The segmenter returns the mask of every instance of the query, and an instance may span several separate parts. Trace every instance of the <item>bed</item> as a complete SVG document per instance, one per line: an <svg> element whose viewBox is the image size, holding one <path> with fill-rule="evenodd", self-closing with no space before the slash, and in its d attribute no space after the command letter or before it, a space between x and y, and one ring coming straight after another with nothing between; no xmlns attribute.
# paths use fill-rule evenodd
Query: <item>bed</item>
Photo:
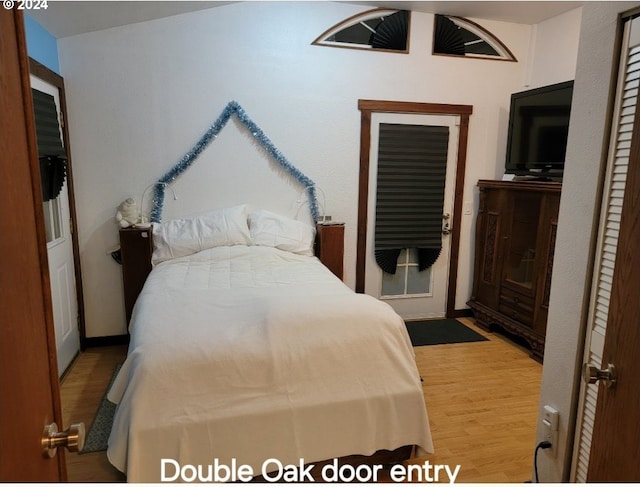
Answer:
<svg viewBox="0 0 640 487"><path fill-rule="evenodd" d="M153 267L136 302L129 327L131 338L127 357L109 393L109 399L118 404L109 441L108 459L133 482L156 482L164 480L161 462L169 458L176 465L244 465L258 476L276 465L301 465L354 455L369 456L381 451L407 451L408 445L421 455L433 450L422 388L411 345L402 319L386 304L369 296L354 293L313 255L314 227L264 210L253 211L244 204L195 217L171 220L153 227Z"/></svg>

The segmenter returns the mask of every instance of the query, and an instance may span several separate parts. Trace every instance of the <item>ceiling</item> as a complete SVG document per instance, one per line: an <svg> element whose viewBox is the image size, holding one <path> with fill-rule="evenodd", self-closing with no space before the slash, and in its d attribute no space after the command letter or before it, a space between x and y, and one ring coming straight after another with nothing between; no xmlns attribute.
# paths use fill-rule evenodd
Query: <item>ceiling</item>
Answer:
<svg viewBox="0 0 640 487"><path fill-rule="evenodd" d="M61 38L123 25L146 21L220 6L236 2L224 1L66 1L49 1L47 10L32 10L28 13L56 38ZM583 1L547 1L357 1L348 3L374 7L386 7L431 13L437 13L526 24L534 24L581 6Z"/></svg>
<svg viewBox="0 0 640 487"><path fill-rule="evenodd" d="M457 1L446 0L442 1L360 1L347 2L363 5L386 7L430 13L434 13L481 19L493 20L523 24L535 24L581 6L585 2L579 1L551 1L547 0L539 1Z"/></svg>

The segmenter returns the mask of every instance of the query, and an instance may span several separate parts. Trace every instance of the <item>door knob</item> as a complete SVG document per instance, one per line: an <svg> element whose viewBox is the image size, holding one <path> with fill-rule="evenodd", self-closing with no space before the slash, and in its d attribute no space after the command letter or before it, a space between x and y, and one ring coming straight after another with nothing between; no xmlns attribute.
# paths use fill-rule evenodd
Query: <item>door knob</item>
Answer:
<svg viewBox="0 0 640 487"><path fill-rule="evenodd" d="M85 427L83 422L72 424L65 432L59 432L57 424L54 422L45 426L41 442L43 455L46 458L54 458L58 447L63 446L67 448L70 452L77 452L82 450L85 440Z"/></svg>
<svg viewBox="0 0 640 487"><path fill-rule="evenodd" d="M611 387L615 385L617 377L615 366L609 363L606 369L599 369L595 366L591 364L583 364L582 376L584 381L589 384L593 384L600 380L603 382L606 387Z"/></svg>

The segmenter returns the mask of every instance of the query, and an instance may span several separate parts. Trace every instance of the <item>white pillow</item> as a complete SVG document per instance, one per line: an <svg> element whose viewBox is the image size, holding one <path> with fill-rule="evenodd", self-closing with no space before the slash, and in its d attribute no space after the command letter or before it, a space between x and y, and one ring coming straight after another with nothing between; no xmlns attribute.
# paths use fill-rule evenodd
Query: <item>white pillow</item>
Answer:
<svg viewBox="0 0 640 487"><path fill-rule="evenodd" d="M245 204L233 207L214 211L198 216L170 220L153 226L153 244L152 265L156 264L167 260L192 254L212 247L239 245L252 245L249 229L247 223L247 208Z"/></svg>
<svg viewBox="0 0 640 487"><path fill-rule="evenodd" d="M314 227L308 224L264 210L260 210L254 212L249 215L249 224L251 239L255 245L269 246L294 253L311 256L315 255L313 250L316 231Z"/></svg>

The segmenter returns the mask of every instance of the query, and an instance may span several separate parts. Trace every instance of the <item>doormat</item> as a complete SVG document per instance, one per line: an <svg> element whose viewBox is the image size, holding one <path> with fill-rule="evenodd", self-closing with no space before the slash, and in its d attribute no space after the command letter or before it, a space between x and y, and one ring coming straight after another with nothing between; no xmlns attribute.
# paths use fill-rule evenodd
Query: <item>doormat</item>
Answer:
<svg viewBox="0 0 640 487"><path fill-rule="evenodd" d="M439 319L437 320L413 321L405 322L411 341L413 346L418 346L461 343L468 342L487 341L488 339L476 332L459 321L455 319Z"/></svg>
<svg viewBox="0 0 640 487"><path fill-rule="evenodd" d="M80 453L88 453L102 451L106 451L116 409L116 405L107 399L107 395L110 390L120 368L121 364L116 366L109 383L102 398L93 421L87 433L84 446Z"/></svg>

